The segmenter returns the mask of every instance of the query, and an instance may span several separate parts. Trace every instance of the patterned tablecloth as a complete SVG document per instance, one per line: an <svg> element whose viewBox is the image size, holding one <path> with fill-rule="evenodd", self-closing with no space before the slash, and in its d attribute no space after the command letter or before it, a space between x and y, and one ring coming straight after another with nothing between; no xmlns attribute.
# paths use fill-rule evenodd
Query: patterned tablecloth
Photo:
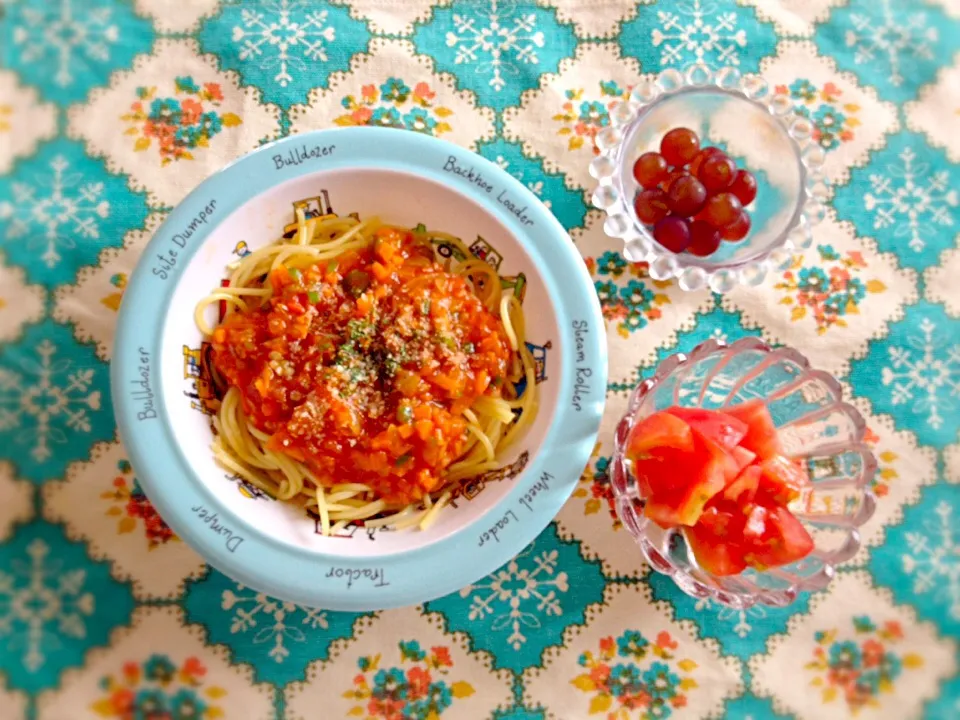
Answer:
<svg viewBox="0 0 960 720"><path fill-rule="evenodd" d="M510 719L960 717L956 636L960 630L960 292L960 4L954 0L520 0L335 0L0 0L0 719L66 720L96 718ZM548 204L579 246L603 306L610 350L609 406L594 457L560 516L508 565L459 592L424 606L380 613L334 613L275 601L210 570L163 522L144 495L117 439L108 386L114 324L128 276L159 222L206 175L266 140L317 128L363 124L399 126L466 145L518 177ZM865 417L880 464L874 485L879 509L863 532L863 547L827 590L785 609L738 612L688 598L645 565L611 510L608 468L612 430L630 388L663 357L704 340L744 335L795 345L842 380ZM594 134L608 123L608 106L646 75L699 60L761 73L813 120L835 190L813 249L761 287L719 297L651 280L645 266L627 264L589 203Z"/></svg>

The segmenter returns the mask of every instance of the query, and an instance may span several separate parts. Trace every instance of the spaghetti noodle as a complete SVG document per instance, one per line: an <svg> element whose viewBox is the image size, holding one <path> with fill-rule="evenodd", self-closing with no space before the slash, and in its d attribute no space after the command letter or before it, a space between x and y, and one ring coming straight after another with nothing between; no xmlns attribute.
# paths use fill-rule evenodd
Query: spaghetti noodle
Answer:
<svg viewBox="0 0 960 720"><path fill-rule="evenodd" d="M378 219L326 216L307 219L298 209L296 235L247 254L232 266L228 284L209 293L196 307L195 322L213 346L213 380L221 403L215 418L214 458L221 466L275 497L300 503L319 518L322 533L331 535L350 523L402 528L430 526L459 483L500 467L498 456L518 439L534 419L538 405L534 358L526 345L524 316L518 297L505 291L493 266L474 257L454 235L383 225ZM437 243L451 247L463 261L454 264L438 262L432 246ZM214 303L225 309L216 328L206 324L206 310Z"/></svg>

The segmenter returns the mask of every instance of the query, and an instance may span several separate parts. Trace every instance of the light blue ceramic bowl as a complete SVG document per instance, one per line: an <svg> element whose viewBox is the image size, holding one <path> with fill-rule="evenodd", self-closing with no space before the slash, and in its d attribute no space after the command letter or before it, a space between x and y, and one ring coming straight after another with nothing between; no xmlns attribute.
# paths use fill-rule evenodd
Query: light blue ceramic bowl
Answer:
<svg viewBox="0 0 960 720"><path fill-rule="evenodd" d="M120 313L112 371L113 399L121 434L147 495L173 530L217 568L244 584L274 596L310 606L342 610L369 610L417 603L450 593L492 572L531 542L556 514L573 489L593 447L604 404L607 368L604 331L599 305L584 264L564 229L528 189L497 166L462 148L426 136L391 129L349 128L293 136L260 148L207 179L174 210L148 246L127 288ZM295 205L312 212L356 213L411 227L420 224L461 237L474 254L496 266L505 290L522 297L530 346L537 359L541 411L523 440L501 460L506 468L501 478L485 477L463 484L454 507L445 508L429 530L369 533L359 528L332 538L318 535L315 520L291 504L271 499L230 477L214 463L210 449L213 433L205 402L211 391L206 381L207 351L192 316L196 302L222 281L227 263L276 239L293 220ZM441 256L452 248L439 246Z"/></svg>

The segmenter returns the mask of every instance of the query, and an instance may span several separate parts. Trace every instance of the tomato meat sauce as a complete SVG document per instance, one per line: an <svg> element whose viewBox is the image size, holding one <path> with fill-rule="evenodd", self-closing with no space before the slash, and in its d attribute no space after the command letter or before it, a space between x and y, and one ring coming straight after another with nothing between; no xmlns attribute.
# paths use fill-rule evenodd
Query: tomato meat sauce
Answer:
<svg viewBox="0 0 960 720"><path fill-rule="evenodd" d="M499 318L482 303L466 278L439 265L428 242L400 229L381 228L372 246L300 269L277 266L264 281L274 293L262 307L230 313L212 335L213 365L226 381L240 390L243 408L253 425L271 436L267 447L306 464L325 487L345 482L363 483L389 503L414 503L442 484L443 472L466 450L469 432L463 413L481 396L499 397L513 354Z"/></svg>

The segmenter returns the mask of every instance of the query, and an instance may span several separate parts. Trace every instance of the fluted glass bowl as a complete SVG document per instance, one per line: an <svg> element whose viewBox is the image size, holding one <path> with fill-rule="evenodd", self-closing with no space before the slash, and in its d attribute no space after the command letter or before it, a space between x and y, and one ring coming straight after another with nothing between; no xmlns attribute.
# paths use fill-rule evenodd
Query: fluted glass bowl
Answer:
<svg viewBox="0 0 960 720"><path fill-rule="evenodd" d="M742 75L732 67L715 73L698 64L683 73L673 68L636 85L628 99L610 108L611 124L595 138L600 152L589 168L598 184L591 200L606 213L604 229L609 236L623 239L625 257L634 262L649 262L651 276L661 281L675 277L683 290L709 289L723 294L739 285L759 285L769 272L789 265L794 253L812 245L812 227L824 218L827 187L822 168L825 157L822 147L812 140L813 126L808 118L798 114L789 96L772 92L767 82L758 75ZM636 216L633 199L640 189L631 171L637 158L647 151L658 151L664 134L675 127L687 127L698 133L702 146L713 145L721 148L758 179L758 196L748 207L753 225L746 239L736 243L725 242L708 258L673 252L656 243L649 229Z"/></svg>
<svg viewBox="0 0 960 720"><path fill-rule="evenodd" d="M851 558L860 546L859 528L873 515L876 500L868 488L878 463L864 440L865 424L857 409L842 400L840 386L830 374L811 369L807 360L795 349L772 348L756 338L746 338L729 345L712 339L696 347L689 355L675 354L661 363L654 376L641 382L634 391L626 414L616 428L612 483L617 510L623 523L636 540L652 568L671 577L684 592L697 598L710 598L738 609L758 604L784 606L793 602L799 592L823 589L830 581L837 565ZM737 576L716 577L699 567L680 529L665 530L643 514L645 500L623 450L632 426L654 412L673 406L719 409L759 398L767 404L785 454L807 465L812 486L788 506L810 532L816 546L809 556L793 564L760 572L749 568Z"/></svg>

